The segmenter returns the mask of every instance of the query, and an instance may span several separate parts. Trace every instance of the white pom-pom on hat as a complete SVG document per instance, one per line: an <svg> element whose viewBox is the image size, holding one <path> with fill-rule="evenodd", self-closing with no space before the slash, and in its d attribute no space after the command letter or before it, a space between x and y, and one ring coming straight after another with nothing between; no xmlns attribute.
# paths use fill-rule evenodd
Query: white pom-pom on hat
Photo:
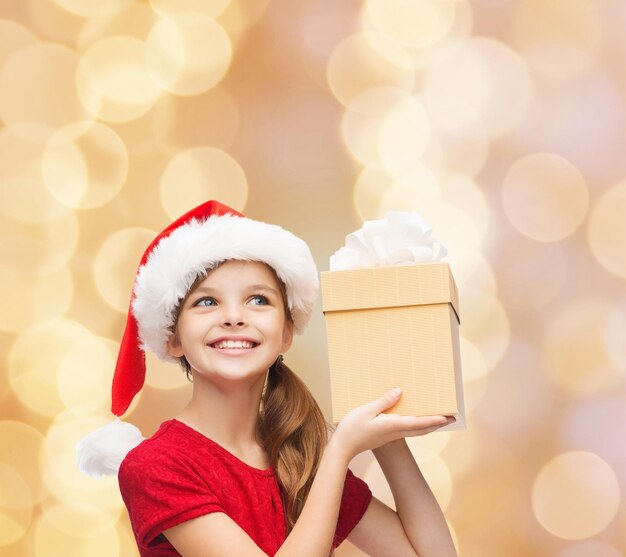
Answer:
<svg viewBox="0 0 626 557"><path fill-rule="evenodd" d="M95 478L117 474L121 463L129 451L141 443L144 439L139 429L131 424L117 419L92 432L80 441L77 446L77 460L78 468L83 472Z"/></svg>

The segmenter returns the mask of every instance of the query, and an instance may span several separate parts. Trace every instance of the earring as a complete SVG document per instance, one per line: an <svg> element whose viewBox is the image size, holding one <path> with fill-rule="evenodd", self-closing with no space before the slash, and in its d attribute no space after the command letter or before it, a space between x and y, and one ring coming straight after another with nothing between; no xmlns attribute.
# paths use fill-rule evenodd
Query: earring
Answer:
<svg viewBox="0 0 626 557"><path fill-rule="evenodd" d="M283 361L283 357L282 354L279 354L279 355L273 364L272 363L271 369L274 371L279 371L281 365Z"/></svg>

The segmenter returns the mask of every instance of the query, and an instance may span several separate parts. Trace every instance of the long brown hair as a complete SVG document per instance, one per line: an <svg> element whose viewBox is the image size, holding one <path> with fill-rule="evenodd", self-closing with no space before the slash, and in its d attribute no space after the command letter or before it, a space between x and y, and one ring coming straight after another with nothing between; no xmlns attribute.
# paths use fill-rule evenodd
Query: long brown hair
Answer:
<svg viewBox="0 0 626 557"><path fill-rule="evenodd" d="M291 531L300 514L305 503L320 462L323 451L328 439L327 424L319 406L311 393L304 383L282 360L282 355L269 369L264 390L261 398L257 426L257 439L266 452L275 471L281 490L287 535ZM286 287L273 268L267 265L279 285L287 324L292 324L292 318L287 303ZM173 334L176 334L176 326L180 310L188 297L207 275L201 275L195 281L174 312ZM183 355L179 361L189 380L192 380L191 367ZM221 263L207 270L207 274L218 267Z"/></svg>
<svg viewBox="0 0 626 557"><path fill-rule="evenodd" d="M259 441L266 451L275 470L282 492L286 528L288 535L300 514L305 503L318 467L327 439L327 424L317 403L304 383L279 357L269 371L265 390L262 397L258 426Z"/></svg>

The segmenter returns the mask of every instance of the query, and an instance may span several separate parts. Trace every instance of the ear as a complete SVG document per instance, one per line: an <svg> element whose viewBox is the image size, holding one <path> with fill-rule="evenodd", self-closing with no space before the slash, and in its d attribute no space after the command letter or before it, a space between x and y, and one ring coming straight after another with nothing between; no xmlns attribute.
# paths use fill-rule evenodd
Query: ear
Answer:
<svg viewBox="0 0 626 557"><path fill-rule="evenodd" d="M181 358L184 354L184 352L177 333L175 331L167 340L167 348L169 355L176 358Z"/></svg>
<svg viewBox="0 0 626 557"><path fill-rule="evenodd" d="M292 343L293 339L294 330L294 326L292 322L288 321L285 325L283 329L283 335L281 349L281 353L286 352L290 347Z"/></svg>

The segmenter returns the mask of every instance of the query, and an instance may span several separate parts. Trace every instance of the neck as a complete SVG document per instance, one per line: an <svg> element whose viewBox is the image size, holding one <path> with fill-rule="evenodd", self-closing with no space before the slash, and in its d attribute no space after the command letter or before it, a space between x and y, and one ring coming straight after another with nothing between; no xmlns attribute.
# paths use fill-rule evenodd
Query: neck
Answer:
<svg viewBox="0 0 626 557"><path fill-rule="evenodd" d="M193 383L193 392L191 401L176 418L197 430L217 443L234 452L244 452L257 445L256 434L260 402L265 376L258 377L252 382L226 382L222 384L216 384L203 378L200 374L194 372Z"/></svg>

